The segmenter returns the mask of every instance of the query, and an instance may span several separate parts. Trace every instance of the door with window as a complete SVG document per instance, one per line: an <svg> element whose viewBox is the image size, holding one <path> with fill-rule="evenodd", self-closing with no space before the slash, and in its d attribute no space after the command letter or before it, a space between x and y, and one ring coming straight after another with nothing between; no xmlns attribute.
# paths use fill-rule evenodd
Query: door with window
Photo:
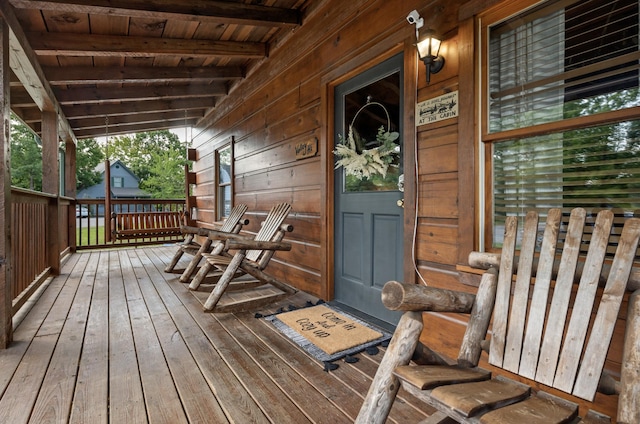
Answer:
<svg viewBox="0 0 640 424"><path fill-rule="evenodd" d="M401 140L402 106L402 56L398 55L337 86L335 90L335 145L334 156L336 165L334 194L335 210L335 270L334 281L336 301L366 314L390 323L396 323L399 318L399 313L388 311L381 303L381 289L386 282L394 279L401 280L403 276L403 216L401 184L403 176Z"/></svg>

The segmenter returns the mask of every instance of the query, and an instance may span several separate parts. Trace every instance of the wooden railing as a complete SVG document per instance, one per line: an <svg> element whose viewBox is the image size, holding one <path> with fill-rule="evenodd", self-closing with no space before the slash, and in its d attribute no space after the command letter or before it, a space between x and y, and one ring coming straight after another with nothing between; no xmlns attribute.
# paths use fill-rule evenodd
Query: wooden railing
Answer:
<svg viewBox="0 0 640 424"><path fill-rule="evenodd" d="M57 231L60 252L55 253L59 255L69 249L68 225L61 224L68 222L68 212L72 204L72 199L62 198L52 195L22 189L12 188L11 193L11 265L12 279L11 290L13 302L12 310L14 314L45 279L49 276L52 267L50 260L49 244L47 238L51 231ZM60 205L58 218L61 225L54 224L52 217L53 206L57 208Z"/></svg>
<svg viewBox="0 0 640 424"><path fill-rule="evenodd" d="M180 237L154 237L114 241L109 238L111 212L158 211L183 211L185 206L184 199L165 199L111 200L111 210L105 215L105 200L87 199L75 201L74 199L22 189L11 188L11 219L10 228L11 250L11 281L12 315L18 310L50 275L59 272L60 258L75 249L85 249L160 243L179 239ZM84 210L88 211L88 216L76 216L84 215Z"/></svg>
<svg viewBox="0 0 640 424"><path fill-rule="evenodd" d="M181 236L154 236L132 239L115 239L111 237L110 217L112 213L123 213L161 211L185 211L185 199L134 199L130 200L116 199L110 199L110 211L105 214L105 199L76 199L76 212L88 211L88 217L76 216L76 250L88 249L129 246L164 243L181 239Z"/></svg>

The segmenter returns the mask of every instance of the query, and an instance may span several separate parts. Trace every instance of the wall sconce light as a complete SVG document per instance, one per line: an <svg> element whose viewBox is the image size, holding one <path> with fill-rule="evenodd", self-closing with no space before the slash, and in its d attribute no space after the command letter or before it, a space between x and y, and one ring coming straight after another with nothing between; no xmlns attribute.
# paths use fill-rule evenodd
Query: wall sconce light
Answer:
<svg viewBox="0 0 640 424"><path fill-rule="evenodd" d="M416 25L416 45L419 57L425 65L426 69L426 75L427 83L430 83L430 75L438 73L443 68L445 60L439 53L441 44L441 40L436 36L434 31L427 29L421 30L424 25L424 21L417 11L413 10L406 18L409 23Z"/></svg>

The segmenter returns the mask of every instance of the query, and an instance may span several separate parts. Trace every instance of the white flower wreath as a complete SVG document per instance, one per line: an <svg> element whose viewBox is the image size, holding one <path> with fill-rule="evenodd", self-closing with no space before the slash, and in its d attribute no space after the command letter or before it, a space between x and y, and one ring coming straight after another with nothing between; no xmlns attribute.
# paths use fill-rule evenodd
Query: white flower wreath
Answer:
<svg viewBox="0 0 640 424"><path fill-rule="evenodd" d="M335 169L343 166L347 175L352 175L358 179L369 178L373 175L378 174L385 178L389 166L395 159L394 155L398 155L400 148L395 142L399 136L399 132L391 132L382 125L378 130L376 137L376 142L377 146L369 149L364 148L370 143L361 137L354 128L354 122L360 112L366 107L370 105L377 105L383 108L388 117L388 125L390 126L389 116L387 111L382 104L375 102L367 102L356 114L350 126L346 140L342 135L338 135L339 142L333 152L338 158Z"/></svg>

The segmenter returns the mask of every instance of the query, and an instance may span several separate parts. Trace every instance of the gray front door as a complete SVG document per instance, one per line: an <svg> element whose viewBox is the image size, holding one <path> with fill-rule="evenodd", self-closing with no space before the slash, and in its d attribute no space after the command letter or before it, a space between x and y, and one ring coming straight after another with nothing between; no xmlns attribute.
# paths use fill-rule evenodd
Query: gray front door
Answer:
<svg viewBox="0 0 640 424"><path fill-rule="evenodd" d="M334 155L336 162L334 195L335 207L335 299L341 303L384 321L395 324L399 318L400 313L388 311L381 303L381 289L388 280L403 280L403 210L397 203L404 196L397 186L403 175L401 142L402 138L402 55L398 55L337 86L335 92L335 145Z"/></svg>

